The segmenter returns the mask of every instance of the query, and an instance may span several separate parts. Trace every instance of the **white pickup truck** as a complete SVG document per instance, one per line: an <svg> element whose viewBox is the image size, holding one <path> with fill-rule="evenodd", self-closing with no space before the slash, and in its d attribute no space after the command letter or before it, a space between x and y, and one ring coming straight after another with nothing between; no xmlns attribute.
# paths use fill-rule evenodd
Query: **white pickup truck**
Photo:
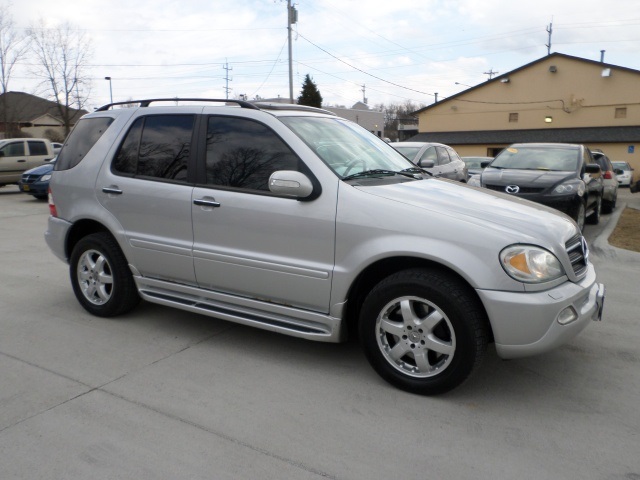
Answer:
<svg viewBox="0 0 640 480"><path fill-rule="evenodd" d="M28 138L15 138L0 140L0 187L9 184L17 184L20 179L23 172L30 169L44 164L54 159L55 155L52 144L48 139Z"/></svg>

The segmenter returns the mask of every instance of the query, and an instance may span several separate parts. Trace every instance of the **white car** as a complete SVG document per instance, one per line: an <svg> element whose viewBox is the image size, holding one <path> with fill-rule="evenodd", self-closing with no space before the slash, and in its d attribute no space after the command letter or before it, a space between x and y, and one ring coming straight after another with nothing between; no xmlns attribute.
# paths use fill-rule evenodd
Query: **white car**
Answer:
<svg viewBox="0 0 640 480"><path fill-rule="evenodd" d="M617 179L620 186L630 186L633 182L634 170L628 162L614 161L612 164L615 170L621 170L622 173L616 172Z"/></svg>

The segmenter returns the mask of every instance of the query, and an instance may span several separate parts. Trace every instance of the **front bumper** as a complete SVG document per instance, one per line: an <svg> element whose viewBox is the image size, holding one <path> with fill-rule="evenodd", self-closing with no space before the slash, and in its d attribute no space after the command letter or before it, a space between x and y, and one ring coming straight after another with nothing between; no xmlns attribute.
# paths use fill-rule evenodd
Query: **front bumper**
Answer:
<svg viewBox="0 0 640 480"><path fill-rule="evenodd" d="M478 290L479 295L487 311L493 331L497 353L502 358L517 358L539 354L553 349L565 343L582 331L591 320L601 320L605 294L605 286L596 282L596 275L593 266L589 265L587 275L578 283L567 282L547 291L530 293ZM558 315L570 306L576 314L575 319L565 324L560 323Z"/></svg>

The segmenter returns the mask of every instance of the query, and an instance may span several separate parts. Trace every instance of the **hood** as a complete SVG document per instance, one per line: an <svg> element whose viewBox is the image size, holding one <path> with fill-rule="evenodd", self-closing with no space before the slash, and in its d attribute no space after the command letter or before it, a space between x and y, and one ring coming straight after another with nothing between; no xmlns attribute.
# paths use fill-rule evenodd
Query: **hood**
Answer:
<svg viewBox="0 0 640 480"><path fill-rule="evenodd" d="M521 187L533 187L543 189L553 187L562 182L569 179L577 178L576 173L571 171L519 170L521 169L499 169L488 167L482 172L482 183L489 185L517 185Z"/></svg>
<svg viewBox="0 0 640 480"><path fill-rule="evenodd" d="M357 188L367 193L412 206L454 219L475 224L485 229L500 230L503 234L513 237L515 242L532 242L538 244L543 239L553 245L562 244L578 232L577 226L569 217L558 211L540 204L481 188L471 187L459 182L441 179L427 179L418 181L376 186L361 186Z"/></svg>
<svg viewBox="0 0 640 480"><path fill-rule="evenodd" d="M51 172L54 168L55 163L54 162L50 162L45 164L26 171L25 174L36 175L43 175Z"/></svg>

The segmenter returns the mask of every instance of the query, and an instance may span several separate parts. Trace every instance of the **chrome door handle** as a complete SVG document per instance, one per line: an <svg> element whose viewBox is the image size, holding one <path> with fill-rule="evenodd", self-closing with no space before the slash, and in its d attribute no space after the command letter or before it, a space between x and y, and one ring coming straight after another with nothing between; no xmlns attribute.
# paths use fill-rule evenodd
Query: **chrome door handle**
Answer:
<svg viewBox="0 0 640 480"><path fill-rule="evenodd" d="M193 201L194 205L195 205L207 207L220 207L221 205L220 203L213 200L201 199L196 199Z"/></svg>
<svg viewBox="0 0 640 480"><path fill-rule="evenodd" d="M103 193L110 194L115 194L119 195L123 194L123 191L120 189L116 187L104 187L102 190Z"/></svg>

